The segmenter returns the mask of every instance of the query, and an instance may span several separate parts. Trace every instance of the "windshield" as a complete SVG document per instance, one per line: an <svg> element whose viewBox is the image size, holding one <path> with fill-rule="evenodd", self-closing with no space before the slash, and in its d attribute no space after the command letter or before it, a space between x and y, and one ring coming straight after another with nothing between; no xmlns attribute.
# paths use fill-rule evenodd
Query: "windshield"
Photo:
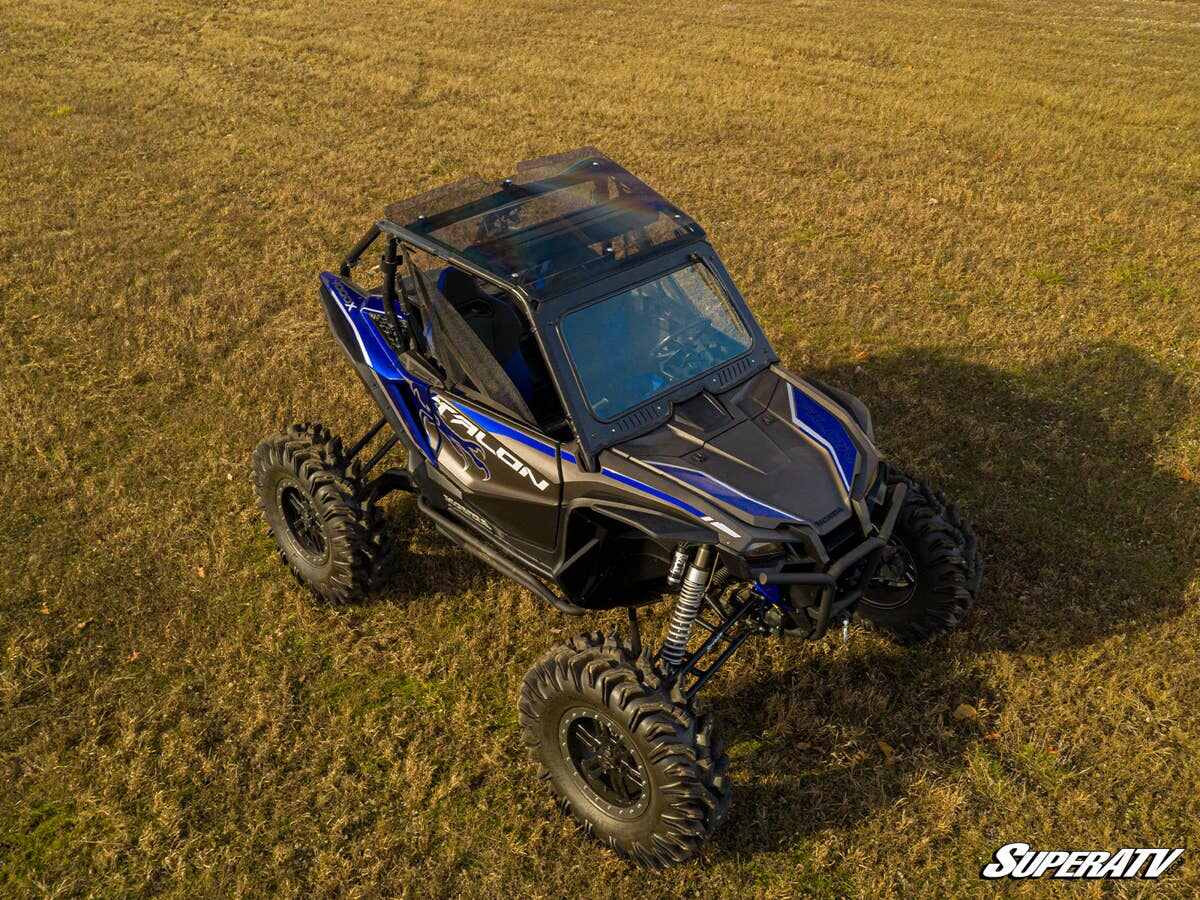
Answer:
<svg viewBox="0 0 1200 900"><path fill-rule="evenodd" d="M589 405L598 419L611 420L638 406L660 392L720 366L750 349L752 341L736 312L708 269L699 262L567 314L559 329Z"/></svg>

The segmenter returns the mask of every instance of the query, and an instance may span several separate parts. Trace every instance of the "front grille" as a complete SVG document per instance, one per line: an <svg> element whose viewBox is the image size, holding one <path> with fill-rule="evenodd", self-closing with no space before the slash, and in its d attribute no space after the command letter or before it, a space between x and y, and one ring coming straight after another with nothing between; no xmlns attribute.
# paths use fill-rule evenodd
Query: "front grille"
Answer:
<svg viewBox="0 0 1200 900"><path fill-rule="evenodd" d="M662 405L658 404L654 407L643 408L620 419L614 425L614 430L620 433L633 430L653 423L662 413Z"/></svg>
<svg viewBox="0 0 1200 900"><path fill-rule="evenodd" d="M755 362L752 358L742 358L731 363L711 375L709 379L711 385L714 389L719 390L734 382L749 372Z"/></svg>
<svg viewBox="0 0 1200 900"><path fill-rule="evenodd" d="M820 537L830 558L836 559L850 549L864 540L860 523L856 517L852 515L844 522Z"/></svg>

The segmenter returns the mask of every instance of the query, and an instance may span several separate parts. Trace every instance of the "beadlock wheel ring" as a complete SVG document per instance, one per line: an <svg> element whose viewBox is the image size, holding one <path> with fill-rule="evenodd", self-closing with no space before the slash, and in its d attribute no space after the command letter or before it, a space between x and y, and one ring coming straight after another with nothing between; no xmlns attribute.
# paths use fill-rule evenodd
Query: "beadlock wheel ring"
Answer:
<svg viewBox="0 0 1200 900"><path fill-rule="evenodd" d="M276 493L276 503L282 518L288 543L293 550L308 563L315 566L322 566L329 560L330 549L321 520L311 499L300 484L291 479L284 479L279 483Z"/></svg>
<svg viewBox="0 0 1200 900"><path fill-rule="evenodd" d="M919 581L919 576L915 556L901 540L893 537L885 547L884 553L890 555L892 559L885 559L861 599L862 603L881 610L890 610L899 608L907 604L916 593Z"/></svg>
<svg viewBox="0 0 1200 900"><path fill-rule="evenodd" d="M558 732L560 753L567 763L571 778L591 803L607 815L624 820L636 820L648 809L650 796L650 781L648 768L625 728L599 710L585 707L574 707L565 711L560 720Z"/></svg>

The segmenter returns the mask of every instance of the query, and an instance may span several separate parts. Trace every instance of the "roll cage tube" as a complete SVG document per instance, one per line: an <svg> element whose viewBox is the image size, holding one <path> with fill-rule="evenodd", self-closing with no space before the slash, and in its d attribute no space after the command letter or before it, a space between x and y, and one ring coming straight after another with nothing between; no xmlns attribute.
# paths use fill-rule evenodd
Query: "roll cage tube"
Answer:
<svg viewBox="0 0 1200 900"><path fill-rule="evenodd" d="M340 268L340 277L348 278L353 268L358 262L361 256L379 236L381 232L378 225L373 225L364 235L344 259Z"/></svg>
<svg viewBox="0 0 1200 900"><path fill-rule="evenodd" d="M412 342L414 330L403 327L396 312L396 274L399 261L397 257L397 238L389 236L385 249L380 261L380 268L384 278L382 301L385 313L396 335L407 335L408 341ZM348 278L362 256L381 234L381 230L377 224L371 227L345 257L340 267L339 273L341 277ZM408 299L406 291L402 290L401 300L407 318L411 320L412 306Z"/></svg>
<svg viewBox="0 0 1200 900"><path fill-rule="evenodd" d="M503 280L459 253L448 251L446 247L385 219L378 222L367 234L385 232L391 240L399 240L399 246L417 285L427 303L432 303L423 279L418 274L406 250L410 246L446 262L504 291L513 297L529 323L539 349L547 363L547 369L567 423L577 438L579 432L554 369L549 363L551 358L535 319L536 301L520 286ZM576 455L583 469L590 472L599 471L596 462L580 441ZM371 242L364 237L359 256Z"/></svg>
<svg viewBox="0 0 1200 900"><path fill-rule="evenodd" d="M415 330L413 327L403 328L396 311L397 242L395 238L389 238L386 243L385 251L382 257L380 266L384 279L382 299L384 310L395 333L404 337L406 350L413 343ZM405 293L405 306L406 320L411 325L415 321Z"/></svg>

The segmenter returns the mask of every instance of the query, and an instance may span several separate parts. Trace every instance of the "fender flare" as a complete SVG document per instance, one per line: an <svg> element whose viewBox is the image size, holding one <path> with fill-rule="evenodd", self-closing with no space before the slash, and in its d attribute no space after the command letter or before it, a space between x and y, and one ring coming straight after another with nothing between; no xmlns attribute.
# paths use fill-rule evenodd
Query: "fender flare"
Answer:
<svg viewBox="0 0 1200 900"><path fill-rule="evenodd" d="M866 405L857 397L844 390L835 387L815 377L807 376L804 380L813 385L845 410L874 444L875 438L872 415Z"/></svg>
<svg viewBox="0 0 1200 900"><path fill-rule="evenodd" d="M567 520L577 511L589 510L633 529L669 550L681 543L700 544L715 544L720 541L716 532L698 523L688 521L655 511L599 499L583 498L572 504L567 513Z"/></svg>

